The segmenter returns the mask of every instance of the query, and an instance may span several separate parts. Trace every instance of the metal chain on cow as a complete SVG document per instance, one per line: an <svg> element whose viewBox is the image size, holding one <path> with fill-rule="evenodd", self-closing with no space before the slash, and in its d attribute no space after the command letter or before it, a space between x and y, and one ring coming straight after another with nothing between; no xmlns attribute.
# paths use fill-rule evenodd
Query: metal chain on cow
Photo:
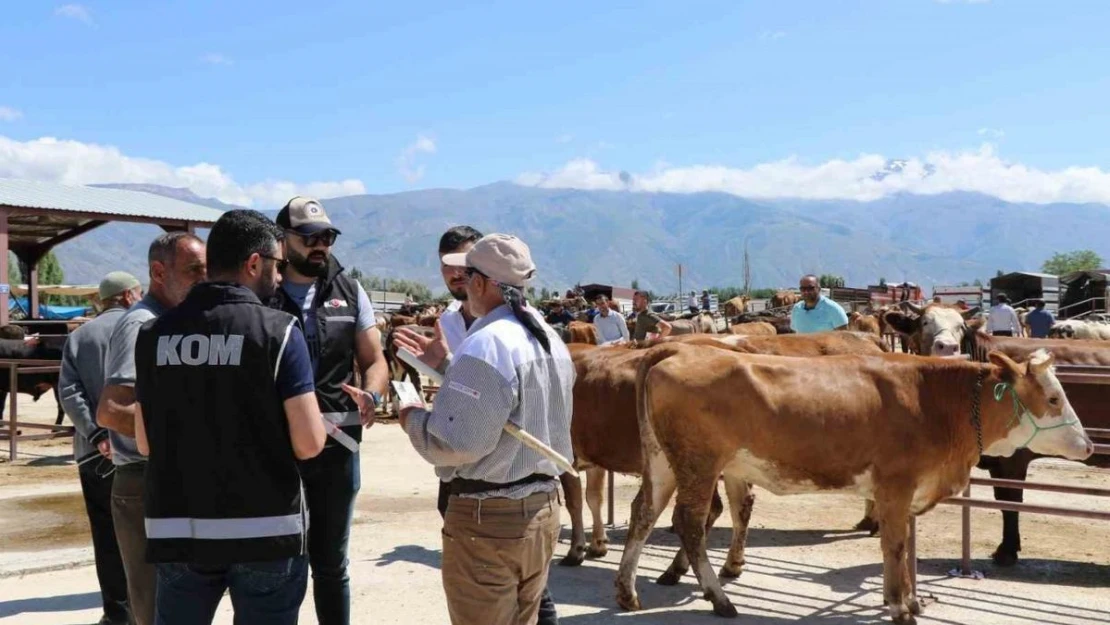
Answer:
<svg viewBox="0 0 1110 625"><path fill-rule="evenodd" d="M1001 382L995 385L994 392L994 397L996 401L1001 401L1005 393L1009 391L1012 398L1014 415L1011 424L1018 423L1027 416L1030 423L1033 428L1033 432L1026 442L1017 448L1026 448L1040 432L1074 425L1079 422L1078 418L1050 426L1040 426L1036 421L1032 414L1020 399L1012 385L1006 382Z"/></svg>
<svg viewBox="0 0 1110 625"><path fill-rule="evenodd" d="M980 368L976 381L973 393L971 422L975 430L978 450L981 456L983 452L981 412L981 392L984 378L987 372L987 368Z"/></svg>

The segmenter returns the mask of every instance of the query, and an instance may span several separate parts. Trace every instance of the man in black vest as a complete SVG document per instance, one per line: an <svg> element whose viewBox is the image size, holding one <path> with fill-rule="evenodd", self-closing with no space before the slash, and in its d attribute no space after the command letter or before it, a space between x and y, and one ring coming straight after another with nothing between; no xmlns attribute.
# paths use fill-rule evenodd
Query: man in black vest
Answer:
<svg viewBox="0 0 1110 625"><path fill-rule="evenodd" d="M191 625L211 622L225 589L230 591L238 623L295 624L307 588L307 520L297 462L318 455L326 441L325 426L316 401L308 348L293 316L264 306L260 298L270 298L280 282L283 261L282 231L256 211L232 210L219 218L208 237L207 260L210 282L195 285L181 305L144 325L136 342L138 412L134 429L140 452L149 456L145 505L148 561L157 564L156 625Z"/></svg>
<svg viewBox="0 0 1110 625"><path fill-rule="evenodd" d="M370 300L360 283L347 276L330 251L340 233L330 221L319 200L299 196L292 198L276 217L277 225L285 230L288 265L283 271L283 283L270 304L297 317L305 334L315 374L316 395L322 415L340 430L319 456L301 465L310 520L309 553L317 618L321 625L348 625L350 621L350 596L347 553L355 497L361 485L358 445L362 435L360 425L370 428L388 380L388 371ZM356 401L343 390L343 383L357 384L373 398Z"/></svg>

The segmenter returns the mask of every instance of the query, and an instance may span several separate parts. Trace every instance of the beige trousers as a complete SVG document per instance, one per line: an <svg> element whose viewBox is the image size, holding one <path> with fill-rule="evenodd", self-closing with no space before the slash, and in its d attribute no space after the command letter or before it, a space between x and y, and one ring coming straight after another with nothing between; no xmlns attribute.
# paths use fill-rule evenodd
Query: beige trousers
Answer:
<svg viewBox="0 0 1110 625"><path fill-rule="evenodd" d="M537 622L540 599L547 584L548 570L560 530L560 508L556 492L539 493L521 500L499 499L475 500L451 496L443 530L442 577L452 625L533 625Z"/></svg>

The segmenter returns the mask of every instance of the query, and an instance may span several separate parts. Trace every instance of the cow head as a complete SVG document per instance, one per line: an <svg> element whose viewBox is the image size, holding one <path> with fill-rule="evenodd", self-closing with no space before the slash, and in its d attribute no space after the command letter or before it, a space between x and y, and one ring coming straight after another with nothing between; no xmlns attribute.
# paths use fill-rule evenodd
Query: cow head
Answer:
<svg viewBox="0 0 1110 625"><path fill-rule="evenodd" d="M1048 338L1071 339L1075 337L1075 325L1068 323L1056 323L1049 329Z"/></svg>
<svg viewBox="0 0 1110 625"><path fill-rule="evenodd" d="M980 310L976 308L964 311L941 305L929 305L921 309L908 303L908 312L898 311L889 311L883 314L885 322L898 333L911 337L916 336L922 355L943 356L952 356L958 354L964 337L968 332L974 331L977 324L967 322Z"/></svg>
<svg viewBox="0 0 1110 625"><path fill-rule="evenodd" d="M1039 349L1025 362L1017 363L1000 352L990 352L989 361L1000 368L1001 384L995 388L994 398L1001 402L1005 410L1014 412L1005 437L993 443L984 451L984 455L1009 456L1023 446L1038 454L1058 456L1079 461L1087 459L1094 451L1093 443L1087 435L1079 418L1070 404L1052 366L1054 357L1044 349Z"/></svg>

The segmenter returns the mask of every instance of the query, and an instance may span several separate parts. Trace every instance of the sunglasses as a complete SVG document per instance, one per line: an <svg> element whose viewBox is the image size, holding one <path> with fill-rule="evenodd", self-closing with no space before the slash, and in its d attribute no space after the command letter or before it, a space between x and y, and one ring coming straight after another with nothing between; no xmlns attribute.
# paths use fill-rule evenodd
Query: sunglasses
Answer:
<svg viewBox="0 0 1110 625"><path fill-rule="evenodd" d="M325 246L330 247L335 244L338 234L333 230L327 230L322 232L310 235L305 235L294 232L292 233L300 238L306 247L314 247L321 243Z"/></svg>
<svg viewBox="0 0 1110 625"><path fill-rule="evenodd" d="M260 254L260 257L266 259L270 260L275 261L277 268L279 272L284 272L289 265L289 261L286 259L269 256Z"/></svg>
<svg viewBox="0 0 1110 625"><path fill-rule="evenodd" d="M819 287L807 286L803 286L805 287L800 287L800 291L806 292L807 291L817 291Z"/></svg>

